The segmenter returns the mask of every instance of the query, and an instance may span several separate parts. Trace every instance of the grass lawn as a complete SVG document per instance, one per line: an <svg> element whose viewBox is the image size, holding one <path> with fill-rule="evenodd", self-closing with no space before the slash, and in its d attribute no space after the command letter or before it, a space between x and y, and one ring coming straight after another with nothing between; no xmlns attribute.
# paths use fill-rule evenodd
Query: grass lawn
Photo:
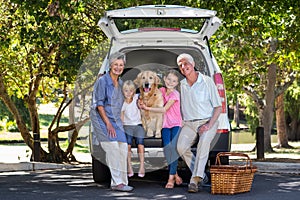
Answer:
<svg viewBox="0 0 300 200"><path fill-rule="evenodd" d="M241 144L256 143L256 134L245 130L240 130L242 131L236 131L232 132L232 144ZM277 135L271 135L271 143L276 143L277 141Z"/></svg>
<svg viewBox="0 0 300 200"><path fill-rule="evenodd" d="M48 128L50 125L54 117L57 108L55 108L54 104L50 104L44 105L41 104L39 110L39 116L41 129L40 134L41 142L43 149L47 149ZM7 145L12 145L16 146L21 145L25 145L23 141L23 139L20 133L21 132L9 132L5 130L1 130L3 131L0 131L0 143ZM88 147L88 141L86 138L86 141L77 141L75 148L75 151L85 153L89 152ZM60 143L61 148L63 149L67 148L68 143L67 140L68 136L68 132L62 132L58 135L61 140ZM63 126L68 125L69 120L67 116L68 111L65 111L64 115L63 116L60 121L60 126ZM84 126L83 128L86 133L88 128L88 127ZM55 127L56 123L54 126ZM83 135L78 135L81 136Z"/></svg>

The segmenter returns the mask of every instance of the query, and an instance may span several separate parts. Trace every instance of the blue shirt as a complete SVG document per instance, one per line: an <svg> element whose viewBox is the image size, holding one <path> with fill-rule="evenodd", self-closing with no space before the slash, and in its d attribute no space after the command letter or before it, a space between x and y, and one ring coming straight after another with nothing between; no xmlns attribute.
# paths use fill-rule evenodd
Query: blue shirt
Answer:
<svg viewBox="0 0 300 200"><path fill-rule="evenodd" d="M121 109L124 101L124 97L122 91L122 87L123 83L121 79L118 80L118 87L115 87L109 73L106 74L99 78L94 85L93 95L90 115L92 124L93 143L96 144L101 141L102 142L112 141L127 142L122 123L121 118ZM103 106L106 114L111 123L115 129L116 133L116 138L111 138L108 134L106 126L99 113L97 109L98 106Z"/></svg>

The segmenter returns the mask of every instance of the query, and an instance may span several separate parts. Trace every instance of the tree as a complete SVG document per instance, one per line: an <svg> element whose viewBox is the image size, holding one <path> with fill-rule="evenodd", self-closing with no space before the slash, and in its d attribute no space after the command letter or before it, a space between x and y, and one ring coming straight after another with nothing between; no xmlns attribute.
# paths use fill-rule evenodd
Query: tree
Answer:
<svg viewBox="0 0 300 200"><path fill-rule="evenodd" d="M300 94L300 79L297 79L290 88L286 91L285 100L285 113L287 117L286 118L286 123L288 139L292 141L299 141L300 139L300 100L299 102Z"/></svg>
<svg viewBox="0 0 300 200"><path fill-rule="evenodd" d="M13 115L23 138L26 144L33 150L33 142L32 133L40 133L39 119L37 108L37 100L47 102L57 98L58 91L62 91L64 97L58 99L60 105L54 118L48 130L48 152L42 149L40 153L43 161L58 162L69 161L73 159L72 151L76 141L78 129L89 119L82 114L80 119L65 127L60 126L60 119L65 108L79 95L81 100L85 98L94 79L97 68L101 63L107 43L97 46L107 39L95 24L106 9L107 10L145 4L180 4L180 1L143 1L139 3L131 1L62 0L58 1L0 0L0 49L1 53L0 66L0 98ZM254 0L238 1L234 0L212 1L199 1L186 2L187 6L198 7L217 10L219 16L223 21L223 25L216 35L212 38L212 48L225 74L227 89L232 89L236 95L243 89L254 100L259 111L260 126L265 127L265 142L266 150L270 150L270 135L273 123L274 101L277 96L283 93L299 74L299 26L296 22L300 7L298 1L291 0L281 1L266 1ZM26 103L30 116L31 132L22 118L16 105L12 100L12 96L22 99ZM63 151L59 145L58 139L60 132L74 130L67 150ZM78 70L82 70L75 82ZM84 62L88 54L92 55ZM90 51L97 47L95 52Z"/></svg>
<svg viewBox="0 0 300 200"><path fill-rule="evenodd" d="M97 3L88 1L56 1L48 3L46 0L40 1L21 1L17 0L11 1L5 1L1 0L1 43L0 47L3 54L0 63L0 97L14 117L25 143L33 150L33 140L32 133L40 133L39 118L37 108L37 99L46 102L50 101L57 96L57 90L63 90L63 97L60 101L60 105L48 130L48 152L41 148L40 155L42 161L57 162L70 161L74 160L72 153L73 148L77 138L78 130L88 119L88 117L68 126L60 126L60 119L64 110L70 103L73 97L69 90L72 89L72 84L76 78L77 72L85 57L93 47L95 47L102 37L102 35L95 22L101 13ZM30 131L22 118L16 105L11 98L12 94L25 101L30 115L30 123L32 131ZM62 150L59 144L59 133L65 131L74 130L72 139L66 151ZM81 94L78 90L76 95Z"/></svg>
<svg viewBox="0 0 300 200"><path fill-rule="evenodd" d="M280 148L291 148L291 147L288 143L288 139L287 132L284 107L284 93L281 93L276 99L276 123L277 129L278 143L277 147Z"/></svg>
<svg viewBox="0 0 300 200"><path fill-rule="evenodd" d="M223 25L219 34L215 39L221 42L216 43L216 54L226 75L227 88L239 88L247 93L254 101L258 110L259 120L259 126L264 127L264 135L265 151L272 151L270 136L273 127L274 111L274 104L275 98L284 92L294 81L299 75L299 25L296 21L299 12L299 1L262 1L258 0L248 1L243 1L227 0L229 1L215 2L214 7L218 12L218 16L223 19ZM225 2L227 6L220 7ZM235 80L234 82L229 80Z"/></svg>

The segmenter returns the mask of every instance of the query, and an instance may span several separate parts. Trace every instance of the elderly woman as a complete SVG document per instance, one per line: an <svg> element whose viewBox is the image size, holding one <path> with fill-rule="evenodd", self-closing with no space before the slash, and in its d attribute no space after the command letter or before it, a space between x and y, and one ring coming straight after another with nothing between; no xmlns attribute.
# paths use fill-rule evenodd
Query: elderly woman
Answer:
<svg viewBox="0 0 300 200"><path fill-rule="evenodd" d="M110 56L109 63L109 72L99 78L95 83L94 87L91 110L90 114L93 130L93 135L100 144L106 155L106 162L111 173L111 189L118 191L132 191L134 187L128 186L127 171L127 142L120 116L121 116L121 110L124 99L122 92L122 86L123 82L119 78L124 69L125 61L125 55L119 52L116 52Z"/></svg>

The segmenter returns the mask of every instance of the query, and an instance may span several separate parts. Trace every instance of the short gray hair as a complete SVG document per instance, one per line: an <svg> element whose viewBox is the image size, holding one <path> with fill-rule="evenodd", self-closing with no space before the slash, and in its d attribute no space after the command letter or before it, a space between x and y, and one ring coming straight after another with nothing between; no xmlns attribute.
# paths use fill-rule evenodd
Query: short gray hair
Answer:
<svg viewBox="0 0 300 200"><path fill-rule="evenodd" d="M180 54L177 58L177 64L179 64L180 60L185 59L186 60L191 64L195 64L193 57L189 54L185 53Z"/></svg>
<svg viewBox="0 0 300 200"><path fill-rule="evenodd" d="M126 62L126 57L124 53L120 52L116 52L112 54L109 56L109 66L115 61L120 59L124 61L124 65Z"/></svg>

